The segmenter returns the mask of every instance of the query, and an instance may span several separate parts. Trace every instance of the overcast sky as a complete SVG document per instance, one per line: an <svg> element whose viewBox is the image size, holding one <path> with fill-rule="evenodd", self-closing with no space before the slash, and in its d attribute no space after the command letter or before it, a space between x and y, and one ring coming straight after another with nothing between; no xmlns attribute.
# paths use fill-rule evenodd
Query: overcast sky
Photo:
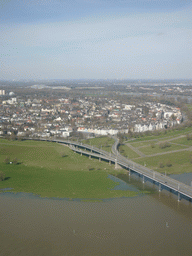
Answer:
<svg viewBox="0 0 192 256"><path fill-rule="evenodd" d="M186 0L0 0L0 79L77 79L81 78L98 79L114 78L125 79L192 79L192 0Z"/></svg>

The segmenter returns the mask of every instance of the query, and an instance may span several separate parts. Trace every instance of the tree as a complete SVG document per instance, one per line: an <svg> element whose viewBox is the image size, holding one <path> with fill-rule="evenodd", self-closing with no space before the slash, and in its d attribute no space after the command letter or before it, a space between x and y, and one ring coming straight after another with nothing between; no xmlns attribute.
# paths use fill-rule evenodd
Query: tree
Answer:
<svg viewBox="0 0 192 256"><path fill-rule="evenodd" d="M147 106L143 106L142 111L142 112L146 117L149 113L149 108Z"/></svg>
<svg viewBox="0 0 192 256"><path fill-rule="evenodd" d="M159 148L163 149L169 147L171 147L171 144L170 143L165 141L166 142L163 142L159 143Z"/></svg>
<svg viewBox="0 0 192 256"><path fill-rule="evenodd" d="M171 167L172 165L171 161L169 160L166 164L167 167Z"/></svg>
<svg viewBox="0 0 192 256"><path fill-rule="evenodd" d="M172 120L176 120L176 116L173 114L172 113L171 118Z"/></svg>
<svg viewBox="0 0 192 256"><path fill-rule="evenodd" d="M18 161L16 157L15 157L12 162L14 163L12 164L16 164L14 165L18 164Z"/></svg>
<svg viewBox="0 0 192 256"><path fill-rule="evenodd" d="M161 162L160 161L159 166L160 168L164 168L164 164Z"/></svg>
<svg viewBox="0 0 192 256"><path fill-rule="evenodd" d="M61 154L60 152L61 157L67 157L66 151L64 150L62 150Z"/></svg>
<svg viewBox="0 0 192 256"><path fill-rule="evenodd" d="M8 156L6 156L5 160L4 158L4 163L9 164L10 162L10 157Z"/></svg>
<svg viewBox="0 0 192 256"><path fill-rule="evenodd" d="M156 113L154 111L152 114L152 118L156 118Z"/></svg>
<svg viewBox="0 0 192 256"><path fill-rule="evenodd" d="M123 145L124 140L122 135L121 137L120 135L119 140L119 144L122 145Z"/></svg>
<svg viewBox="0 0 192 256"><path fill-rule="evenodd" d="M186 136L187 140L192 140L192 135L191 134L187 134Z"/></svg>
<svg viewBox="0 0 192 256"><path fill-rule="evenodd" d="M14 140L12 141L16 140L16 136L13 132L10 136L10 140Z"/></svg>
<svg viewBox="0 0 192 256"><path fill-rule="evenodd" d="M3 181L5 179L5 175L1 170L0 172L0 181Z"/></svg>

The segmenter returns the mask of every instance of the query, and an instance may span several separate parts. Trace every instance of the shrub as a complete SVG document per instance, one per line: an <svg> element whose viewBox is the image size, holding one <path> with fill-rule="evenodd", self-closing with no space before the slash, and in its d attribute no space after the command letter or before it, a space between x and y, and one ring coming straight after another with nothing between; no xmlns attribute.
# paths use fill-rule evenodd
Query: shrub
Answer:
<svg viewBox="0 0 192 256"><path fill-rule="evenodd" d="M8 156L6 156L5 160L4 158L4 163L9 164L10 162L10 157Z"/></svg>
<svg viewBox="0 0 192 256"><path fill-rule="evenodd" d="M164 164L161 162L160 161L159 166L160 168L164 168Z"/></svg>
<svg viewBox="0 0 192 256"><path fill-rule="evenodd" d="M172 165L171 161L169 160L166 164L167 167L171 167Z"/></svg>
<svg viewBox="0 0 192 256"><path fill-rule="evenodd" d="M151 145L151 148L155 148L155 144L153 142Z"/></svg>
<svg viewBox="0 0 192 256"><path fill-rule="evenodd" d="M17 158L14 158L12 162L13 162L13 164L17 165L18 163L18 162Z"/></svg>
<svg viewBox="0 0 192 256"><path fill-rule="evenodd" d="M171 145L169 142L163 142L159 144L159 147L162 149L172 146Z"/></svg>
<svg viewBox="0 0 192 256"><path fill-rule="evenodd" d="M186 136L187 140L192 140L192 135L191 134L187 134Z"/></svg>
<svg viewBox="0 0 192 256"><path fill-rule="evenodd" d="M192 155L190 155L190 162L192 165Z"/></svg>

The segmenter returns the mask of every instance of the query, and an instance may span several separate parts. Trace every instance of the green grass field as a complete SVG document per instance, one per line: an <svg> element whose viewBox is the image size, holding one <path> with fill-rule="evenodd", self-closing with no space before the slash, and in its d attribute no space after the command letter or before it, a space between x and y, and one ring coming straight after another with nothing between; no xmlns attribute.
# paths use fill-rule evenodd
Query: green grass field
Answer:
<svg viewBox="0 0 192 256"><path fill-rule="evenodd" d="M0 170L4 172L6 177L4 181L0 181L0 189L5 188L13 188L12 192L30 192L45 197L79 198L95 199L135 196L137 193L130 191L110 190L118 184L108 178L108 173L115 174L126 171L123 170L119 171L114 170L114 166L104 162L100 162L96 159L91 160L85 156L75 153L66 146L59 144L50 142L30 141L9 141L0 139ZM16 157L17 157L19 164L5 164L4 160L8 155L11 161Z"/></svg>
<svg viewBox="0 0 192 256"><path fill-rule="evenodd" d="M137 156L132 155L132 160L142 165L146 165L147 167L162 173L173 174L178 174L192 172L192 153L191 149L192 145L192 140L188 139L187 141L187 135L192 133L192 127L186 127L188 128L169 131L163 131L158 135L142 135L138 138L128 141L135 149L143 153L147 157L139 157L137 160ZM161 148L159 147L160 143L165 143L165 142L169 143L170 147ZM129 154L125 153L127 149L124 148L124 156ZM186 149L185 152L181 150ZM180 151L178 152L171 152L173 151Z"/></svg>
<svg viewBox="0 0 192 256"><path fill-rule="evenodd" d="M186 104L186 105L191 112L192 110L192 105L190 104Z"/></svg>
<svg viewBox="0 0 192 256"><path fill-rule="evenodd" d="M162 155L151 157L147 157L134 160L136 162L142 165L146 164L146 168L147 167L162 173L166 172L168 174L176 174L192 172L192 164L190 160L191 158L192 152L188 151L182 151L184 152L173 153ZM169 162L173 165L170 167L168 167L167 164ZM162 168L160 168L160 163L161 163L165 166Z"/></svg>
<svg viewBox="0 0 192 256"><path fill-rule="evenodd" d="M180 138L173 141L175 143L176 143L188 146L192 146L192 140L187 140L187 138L185 137L181 138Z"/></svg>
<svg viewBox="0 0 192 256"><path fill-rule="evenodd" d="M119 148L119 152L124 156L130 159L133 159L139 157L139 155L134 151L126 145L121 145Z"/></svg>
<svg viewBox="0 0 192 256"><path fill-rule="evenodd" d="M170 146L171 147L161 148L159 147L159 143L155 144L153 144L154 146L153 148L150 144L150 146L146 146L138 149L140 150L140 151L146 155L156 154L157 153L162 153L176 150L183 149L187 148L183 145L178 145L170 143L169 142Z"/></svg>
<svg viewBox="0 0 192 256"><path fill-rule="evenodd" d="M82 141L84 144L93 145L99 148L103 147L102 148L102 149L108 152L111 152L111 148L115 141L113 141L115 140L111 138L106 136L102 136L104 137L99 137L91 139L84 140Z"/></svg>
<svg viewBox="0 0 192 256"><path fill-rule="evenodd" d="M136 142L130 143L133 147L138 148L143 146L147 146L155 143L159 140L155 139L157 140L149 141L148 140L146 141Z"/></svg>
<svg viewBox="0 0 192 256"><path fill-rule="evenodd" d="M186 128L175 130L168 130L158 131L160 132L156 135L151 135L139 134L141 135L137 138L126 141L126 142L130 143L137 142L149 141L149 144L151 140L163 140L173 138L181 135L185 135L189 133L192 133L192 127L186 127Z"/></svg>

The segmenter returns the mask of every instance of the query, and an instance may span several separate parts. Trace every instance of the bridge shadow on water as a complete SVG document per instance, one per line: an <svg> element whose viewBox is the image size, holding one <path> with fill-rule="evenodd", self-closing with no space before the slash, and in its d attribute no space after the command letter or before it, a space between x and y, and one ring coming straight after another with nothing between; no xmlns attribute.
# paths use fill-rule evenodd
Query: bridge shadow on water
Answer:
<svg viewBox="0 0 192 256"><path fill-rule="evenodd" d="M132 175L126 174L118 174L117 177L122 180L131 185L132 185L138 190L142 192L146 192L150 194L158 192L156 191L158 190L149 184L147 182L146 184L147 180L146 181L144 185L142 182L142 180L140 176L134 173L130 174Z"/></svg>

